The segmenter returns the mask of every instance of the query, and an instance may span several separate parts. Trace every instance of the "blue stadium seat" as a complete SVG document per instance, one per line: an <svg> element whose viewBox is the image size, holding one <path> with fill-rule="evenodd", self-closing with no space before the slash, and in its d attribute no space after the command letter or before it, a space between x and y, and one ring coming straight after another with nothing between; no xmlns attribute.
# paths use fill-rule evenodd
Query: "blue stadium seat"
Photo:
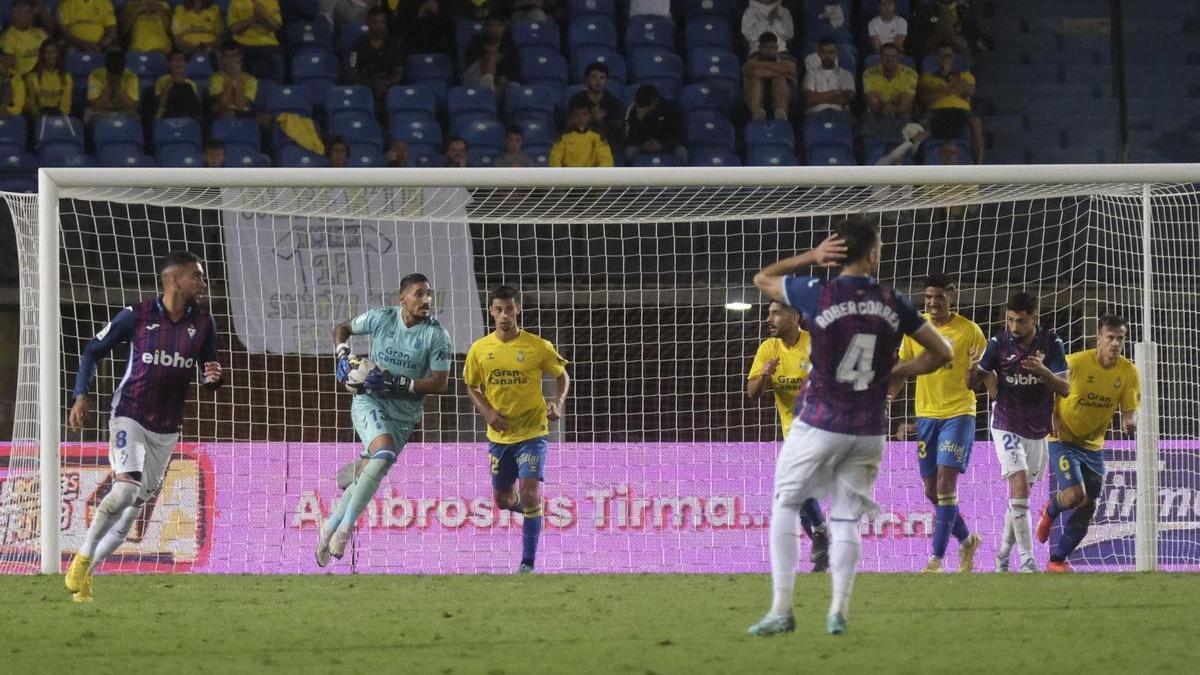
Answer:
<svg viewBox="0 0 1200 675"><path fill-rule="evenodd" d="M863 64L864 69L870 68L880 64L880 55L872 53L867 56L866 57ZM901 54L899 58L900 63L916 70L916 63L910 56Z"/></svg>
<svg viewBox="0 0 1200 675"><path fill-rule="evenodd" d="M127 146L121 145L111 146L99 146L97 153L98 165L102 167L125 168L149 168L158 166L154 158L139 151L130 151Z"/></svg>
<svg viewBox="0 0 1200 675"><path fill-rule="evenodd" d="M72 50L67 53L65 65L67 71L77 80L81 78L85 80L91 72L104 66L104 54L96 52L81 52Z"/></svg>
<svg viewBox="0 0 1200 675"><path fill-rule="evenodd" d="M735 96L741 92L741 60L731 52L720 48L702 47L690 50L688 68L688 81L693 82L705 82L710 84L714 87L726 90L731 96Z"/></svg>
<svg viewBox="0 0 1200 675"><path fill-rule="evenodd" d="M437 101L444 101L446 93L453 78L453 70L450 57L444 54L431 53L433 54L411 54L406 59L406 78L410 84L423 85L429 88L434 94Z"/></svg>
<svg viewBox="0 0 1200 675"><path fill-rule="evenodd" d="M345 111L331 119L329 131L331 136L340 136L353 146L371 146L382 152L383 144L383 135L379 125L372 114L360 111Z"/></svg>
<svg viewBox="0 0 1200 675"><path fill-rule="evenodd" d="M313 20L317 18L319 13L319 4L318 0L280 0L281 12L283 17L287 18L294 17L305 20ZM227 1L222 9L223 16L227 11ZM219 6L223 3L219 2L213 3ZM173 1L172 4L178 4Z"/></svg>
<svg viewBox="0 0 1200 675"><path fill-rule="evenodd" d="M84 129L80 118L57 115L48 115L40 118L35 122L34 135L35 147L40 151L47 147L54 146L75 148L81 154L84 147Z"/></svg>
<svg viewBox="0 0 1200 675"><path fill-rule="evenodd" d="M43 167L69 167L78 168L95 166L96 162L91 156L87 155L80 149L65 145L52 145L44 148L40 148L37 154L39 165Z"/></svg>
<svg viewBox="0 0 1200 675"><path fill-rule="evenodd" d="M196 52L189 60L185 72L187 77L197 81L206 80L214 73L214 65L213 60L209 54L201 52Z"/></svg>
<svg viewBox="0 0 1200 675"><path fill-rule="evenodd" d="M850 148L843 145L819 145L806 147L807 160L808 166L856 166L857 163Z"/></svg>
<svg viewBox="0 0 1200 675"><path fill-rule="evenodd" d="M505 139L505 128L496 120L475 120L463 124L455 128L455 134L466 141L468 148L483 147L489 147L493 149L492 155L497 154L504 145Z"/></svg>
<svg viewBox="0 0 1200 675"><path fill-rule="evenodd" d="M483 168L492 167L494 158L500 153L495 148L488 146L474 146L468 145L467 160L467 166Z"/></svg>
<svg viewBox="0 0 1200 675"><path fill-rule="evenodd" d="M432 116L436 114L437 106L435 94L433 90L427 86L406 84L391 87L387 92L386 103L389 117L398 113L419 112Z"/></svg>
<svg viewBox="0 0 1200 675"><path fill-rule="evenodd" d="M167 73L168 69L167 55L161 52L139 52L129 51L126 56L127 68L139 77L139 87L144 91L148 88L152 88L159 77Z"/></svg>
<svg viewBox="0 0 1200 675"><path fill-rule="evenodd" d="M526 145L522 147L524 151L533 161L535 167L545 167L549 166L549 157L551 149L551 145Z"/></svg>
<svg viewBox="0 0 1200 675"><path fill-rule="evenodd" d="M441 148L443 143L441 128L434 118L423 113L411 112L401 112L391 118L390 131L391 138L405 141L411 148L417 146L425 146L433 148Z"/></svg>
<svg viewBox="0 0 1200 675"><path fill-rule="evenodd" d="M645 49L661 49L671 51L675 49L674 23L667 17L645 15L631 18L626 27L626 53L631 59L635 59L638 52Z"/></svg>
<svg viewBox="0 0 1200 675"><path fill-rule="evenodd" d="M375 109L375 101L373 92L370 88L360 85L348 85L344 86L337 86L326 92L325 109L330 116L343 111L361 111L374 115Z"/></svg>
<svg viewBox="0 0 1200 675"><path fill-rule="evenodd" d="M806 147L829 146L839 146L851 148L853 144L853 131L851 118L847 115L841 115L834 113L809 114L805 119L804 130L804 138Z"/></svg>
<svg viewBox="0 0 1200 675"><path fill-rule="evenodd" d="M429 151L418 154L412 154L414 150L410 149L411 164L415 167L428 168L435 168L442 167L445 162L445 157L439 152L433 149L429 149Z"/></svg>
<svg viewBox="0 0 1200 675"><path fill-rule="evenodd" d="M684 0L682 12L684 17L689 18L700 15L712 16L728 20L734 16L734 4L732 0Z"/></svg>
<svg viewBox="0 0 1200 675"><path fill-rule="evenodd" d="M261 138L259 128L256 122L251 119L217 119L212 122L211 137L220 140L226 144L226 154L229 155L229 145L236 144L252 146L254 153L260 152Z"/></svg>
<svg viewBox="0 0 1200 675"><path fill-rule="evenodd" d="M748 149L748 166L796 166L797 162L793 150L784 145L759 145Z"/></svg>
<svg viewBox="0 0 1200 675"><path fill-rule="evenodd" d="M0 154L0 171L6 172L23 171L33 171L37 169L37 159L32 155L22 150L20 151Z"/></svg>
<svg viewBox="0 0 1200 675"><path fill-rule="evenodd" d="M459 73L463 72L470 64L466 63L466 50L474 36L483 32L484 28L483 21L470 18L460 18L456 26L455 43L455 54Z"/></svg>
<svg viewBox="0 0 1200 675"><path fill-rule="evenodd" d="M346 56L354 45L359 39L367 34L368 28L366 24L349 23L338 27L338 43L339 47L338 52L345 62Z"/></svg>
<svg viewBox="0 0 1200 675"><path fill-rule="evenodd" d="M557 139L558 134L552 117L546 117L541 119L530 117L511 121L522 128L524 136L524 144L541 145L552 145Z"/></svg>
<svg viewBox="0 0 1200 675"><path fill-rule="evenodd" d="M741 166L741 161L735 154L710 146L697 146L691 150L691 164L694 166Z"/></svg>
<svg viewBox="0 0 1200 675"><path fill-rule="evenodd" d="M196 168L205 166L203 154L191 147L178 144L163 147L159 147L156 156L158 165L162 167L185 167Z"/></svg>
<svg viewBox="0 0 1200 675"><path fill-rule="evenodd" d="M273 116L283 112L290 112L309 116L313 116L313 106L306 89L296 85L268 83L267 89L263 103L263 107Z"/></svg>
<svg viewBox="0 0 1200 675"><path fill-rule="evenodd" d="M621 86L625 84L627 80L626 64L624 58L614 50L599 46L592 45L577 48L573 51L572 62L572 75L575 82L585 82L585 70L593 63L599 62L607 66L609 72L608 77L609 81Z"/></svg>
<svg viewBox="0 0 1200 675"><path fill-rule="evenodd" d="M298 168L324 167L328 167L328 160L322 156L308 151L295 144L286 144L281 149L279 153L279 166L283 167Z"/></svg>
<svg viewBox="0 0 1200 675"><path fill-rule="evenodd" d="M548 87L555 92L561 92L568 84L568 69L566 59L556 51L543 48L526 48L520 53L522 68L522 82L527 85Z"/></svg>
<svg viewBox="0 0 1200 675"><path fill-rule="evenodd" d="M528 112L542 113L553 115L556 109L556 101L553 91L545 87L525 85L517 87L510 87L507 92L505 106L507 113L510 117Z"/></svg>
<svg viewBox="0 0 1200 675"><path fill-rule="evenodd" d="M678 167L679 163L673 154L659 154L639 153L635 158L632 164L635 167Z"/></svg>
<svg viewBox="0 0 1200 675"><path fill-rule="evenodd" d="M535 21L521 20L512 22L511 33L514 44L520 49L528 47L545 47L558 51L560 47L560 38L558 25L552 18L544 21Z"/></svg>
<svg viewBox="0 0 1200 675"><path fill-rule="evenodd" d="M664 98L672 100L676 99L682 86L683 72L683 66L682 61L678 55L670 51L664 50L640 50L631 62L632 80L644 84L653 84Z"/></svg>
<svg viewBox="0 0 1200 675"><path fill-rule="evenodd" d="M0 174L0 191L16 193L23 193L30 194L37 193L38 189L38 183L36 175L32 173L9 173L7 174Z"/></svg>
<svg viewBox="0 0 1200 675"><path fill-rule="evenodd" d="M570 0L569 5L569 15L574 18L579 16L592 14L605 16L611 20L616 20L616 0Z"/></svg>
<svg viewBox="0 0 1200 675"><path fill-rule="evenodd" d="M447 108L452 119L466 113L481 113L494 118L497 113L496 95L493 89L459 86L450 89L447 95Z"/></svg>
<svg viewBox="0 0 1200 675"><path fill-rule="evenodd" d="M193 118L162 118L154 121L153 132L153 138L155 151L161 154L164 150L176 146L181 146L200 153L202 149L202 131L199 122Z"/></svg>
<svg viewBox="0 0 1200 675"><path fill-rule="evenodd" d="M227 145L225 149L225 155L224 168L261 168L270 167L274 164L266 154L255 151L250 151L247 146L241 145L232 146Z"/></svg>
<svg viewBox="0 0 1200 675"><path fill-rule="evenodd" d="M955 58L952 68L952 72L964 72L971 69L971 63L969 57L959 53ZM938 66L937 62L937 58L935 54L928 54L921 60L921 67L920 71L922 74L936 71Z"/></svg>
<svg viewBox="0 0 1200 675"><path fill-rule="evenodd" d="M366 168L381 167L386 165L386 162L381 151L369 145L362 146L351 144L350 152L347 163L348 167Z"/></svg>
<svg viewBox="0 0 1200 675"><path fill-rule="evenodd" d="M734 45L733 38L728 21L721 18L709 15L698 15L687 19L685 30L685 47L689 52L697 48L706 47L718 48L727 51L733 51Z"/></svg>
<svg viewBox="0 0 1200 675"><path fill-rule="evenodd" d="M296 54L312 50L325 51L331 49L333 44L333 32L331 26L323 18L309 21L296 21L285 26L283 30L283 43L291 53Z"/></svg>
<svg viewBox="0 0 1200 675"><path fill-rule="evenodd" d="M94 128L94 141L98 154L103 155L103 151L108 148L114 151L120 150L130 154L140 154L143 146L143 128L139 119L131 116L117 115L107 115L97 119ZM102 159L102 165L113 166L113 164L105 164Z"/></svg>
<svg viewBox="0 0 1200 675"><path fill-rule="evenodd" d="M304 87L308 94L309 100L323 107L330 90L335 87L338 79L338 61L331 53L312 49L296 55L292 61L292 69L293 81L298 85Z"/></svg>
<svg viewBox="0 0 1200 675"><path fill-rule="evenodd" d="M6 116L0 117L0 153L7 156L24 152L26 147L27 129L25 117L19 116Z"/></svg>
<svg viewBox="0 0 1200 675"><path fill-rule="evenodd" d="M684 86L680 98L680 103L686 115L690 115L693 111L711 110L718 111L724 114L728 113L735 99L731 92L722 87L716 87L706 83L696 83Z"/></svg>
<svg viewBox="0 0 1200 675"><path fill-rule="evenodd" d="M822 0L818 2L804 3L804 10L797 7L793 9L793 16L797 26L803 26L805 39L805 44L815 46L821 38L828 36L840 43L850 43L854 40L851 30L851 24L852 14L849 0ZM841 21L835 28L832 17L827 8L834 5L839 6L841 11Z"/></svg>
<svg viewBox="0 0 1200 675"><path fill-rule="evenodd" d="M615 51L618 45L616 28L612 19L602 15L590 14L588 15L573 17L569 26L568 40L572 53L581 47L588 46L605 47Z"/></svg>
<svg viewBox="0 0 1200 675"><path fill-rule="evenodd" d="M689 120L687 127L687 136L691 144L695 146L713 146L724 149L732 153L735 147L735 138L733 124L725 117L714 117L706 119L695 116Z"/></svg>
<svg viewBox="0 0 1200 675"><path fill-rule="evenodd" d="M778 120L763 120L748 122L745 128L746 146L775 145L784 145L790 148L795 148L795 138L793 128L789 122Z"/></svg>

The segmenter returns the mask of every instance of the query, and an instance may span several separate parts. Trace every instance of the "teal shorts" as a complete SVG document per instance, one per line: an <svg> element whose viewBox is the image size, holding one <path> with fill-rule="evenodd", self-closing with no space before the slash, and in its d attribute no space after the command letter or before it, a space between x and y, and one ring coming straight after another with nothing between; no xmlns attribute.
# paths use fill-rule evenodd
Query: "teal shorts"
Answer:
<svg viewBox="0 0 1200 675"><path fill-rule="evenodd" d="M367 395L360 394L353 397L351 409L353 425L365 451L375 439L384 434L390 434L395 442L397 452L406 444L414 429L415 423L408 419L399 419L386 403Z"/></svg>

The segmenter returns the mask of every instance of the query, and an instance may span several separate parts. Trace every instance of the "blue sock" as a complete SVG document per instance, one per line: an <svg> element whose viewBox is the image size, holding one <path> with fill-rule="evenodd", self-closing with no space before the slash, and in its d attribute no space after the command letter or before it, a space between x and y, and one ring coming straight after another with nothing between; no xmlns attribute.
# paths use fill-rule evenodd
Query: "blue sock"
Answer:
<svg viewBox="0 0 1200 675"><path fill-rule="evenodd" d="M1052 519L1067 509L1062 506L1059 500L1061 493L1056 493L1051 498L1048 503L1047 512Z"/></svg>
<svg viewBox="0 0 1200 675"><path fill-rule="evenodd" d="M543 520L541 505L539 504L525 512L522 527L522 559L521 564L533 567Z"/></svg>
<svg viewBox="0 0 1200 675"><path fill-rule="evenodd" d="M1056 544L1051 559L1055 561L1064 561L1070 555L1086 536L1088 529L1087 525L1081 526L1068 520L1063 531Z"/></svg>
<svg viewBox="0 0 1200 675"><path fill-rule="evenodd" d="M944 557L950 535L958 514L957 500L955 492L948 494L938 494L938 504L936 508L935 523L933 542L933 555L940 559Z"/></svg>
<svg viewBox="0 0 1200 675"><path fill-rule="evenodd" d="M964 541L969 537L970 533L961 515L961 511L956 508L956 517L953 524L952 531L952 535L960 542Z"/></svg>
<svg viewBox="0 0 1200 675"><path fill-rule="evenodd" d="M819 502L815 498L810 498L802 503L800 512L801 514L801 523L807 534L811 537L814 529L818 529L823 527L825 523Z"/></svg>

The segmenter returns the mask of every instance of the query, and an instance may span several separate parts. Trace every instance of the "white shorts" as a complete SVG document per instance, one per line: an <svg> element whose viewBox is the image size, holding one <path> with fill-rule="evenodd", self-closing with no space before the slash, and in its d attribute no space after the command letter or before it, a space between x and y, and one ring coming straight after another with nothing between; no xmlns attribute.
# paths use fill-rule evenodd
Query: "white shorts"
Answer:
<svg viewBox="0 0 1200 675"><path fill-rule="evenodd" d="M1018 471L1026 471L1030 483L1034 483L1044 474L1048 459L1048 443L1046 439L1030 439L1008 431L993 429L991 431L996 453L1001 465L1001 476L1006 479L1012 474Z"/></svg>
<svg viewBox="0 0 1200 675"><path fill-rule="evenodd" d="M865 513L877 513L880 507L873 500L874 485L878 474L884 446L885 436L861 436L835 433L809 426L797 419L792 425L783 444L776 466L774 499L797 507L808 499L830 497L829 517L841 520L858 520Z"/></svg>
<svg viewBox="0 0 1200 675"><path fill-rule="evenodd" d="M154 496L160 488L170 460L179 437L178 433L163 434L149 431L132 419L125 417L113 417L110 422L109 462L114 473L141 472L142 477L138 500L145 501Z"/></svg>

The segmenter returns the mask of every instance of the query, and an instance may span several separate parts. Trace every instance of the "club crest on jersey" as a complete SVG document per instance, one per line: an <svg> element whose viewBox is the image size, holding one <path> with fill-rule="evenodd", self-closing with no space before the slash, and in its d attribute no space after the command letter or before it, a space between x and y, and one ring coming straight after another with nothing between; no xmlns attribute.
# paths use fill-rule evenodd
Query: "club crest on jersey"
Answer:
<svg viewBox="0 0 1200 675"><path fill-rule="evenodd" d="M421 349L423 346L423 339L419 337L415 339L413 344L415 349Z"/></svg>
<svg viewBox="0 0 1200 675"><path fill-rule="evenodd" d="M1094 382L1094 376L1090 375L1088 375L1086 380L1087 384L1093 384Z"/></svg>
<svg viewBox="0 0 1200 675"><path fill-rule="evenodd" d="M490 352L487 355L487 359L490 360L494 360L494 353Z"/></svg>
<svg viewBox="0 0 1200 675"><path fill-rule="evenodd" d="M1120 389L1122 382L1120 377L1117 377L1114 381L1114 389Z"/></svg>
<svg viewBox="0 0 1200 675"><path fill-rule="evenodd" d="M195 327L193 325L189 325L188 329L187 330L189 337L190 338L194 338L196 331Z"/></svg>
<svg viewBox="0 0 1200 675"><path fill-rule="evenodd" d="M522 362L525 360L525 356L523 351L519 350L518 351L516 355L516 359L518 362Z"/></svg>

